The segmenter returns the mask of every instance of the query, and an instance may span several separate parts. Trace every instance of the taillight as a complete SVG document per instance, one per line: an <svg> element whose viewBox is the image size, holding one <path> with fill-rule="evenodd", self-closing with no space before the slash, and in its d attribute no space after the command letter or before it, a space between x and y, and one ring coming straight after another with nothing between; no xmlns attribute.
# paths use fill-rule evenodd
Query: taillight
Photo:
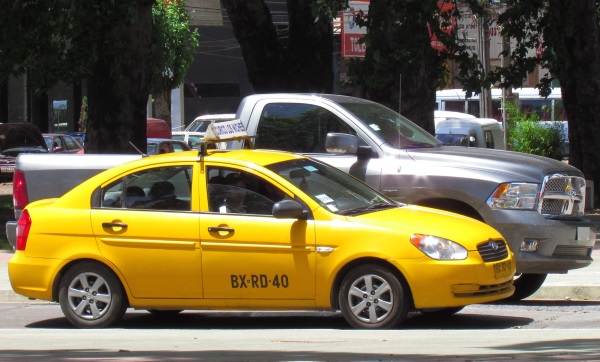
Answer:
<svg viewBox="0 0 600 362"><path fill-rule="evenodd" d="M15 170L13 177L13 204L15 209L24 209L27 204L28 204L27 189L26 185L24 172L20 170Z"/></svg>
<svg viewBox="0 0 600 362"><path fill-rule="evenodd" d="M27 210L23 210L21 214L17 223L16 234L16 250L21 250L21 251L25 250L26 245L28 236L32 223L31 218Z"/></svg>

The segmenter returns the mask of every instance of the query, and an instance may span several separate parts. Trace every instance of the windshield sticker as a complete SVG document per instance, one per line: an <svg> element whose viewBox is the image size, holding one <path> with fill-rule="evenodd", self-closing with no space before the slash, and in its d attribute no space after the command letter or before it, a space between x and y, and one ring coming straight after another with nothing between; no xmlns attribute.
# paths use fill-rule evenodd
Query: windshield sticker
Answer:
<svg viewBox="0 0 600 362"><path fill-rule="evenodd" d="M369 127L371 128L375 131L379 131L381 130L379 126L376 124L370 124Z"/></svg>
<svg viewBox="0 0 600 362"><path fill-rule="evenodd" d="M333 212L337 212L338 210L338 209L335 205L331 204L329 204L325 206L329 209L329 210Z"/></svg>
<svg viewBox="0 0 600 362"><path fill-rule="evenodd" d="M334 202L334 200L327 195L326 194L323 194L319 195L314 196L321 201L321 202L326 204Z"/></svg>
<svg viewBox="0 0 600 362"><path fill-rule="evenodd" d="M306 166L303 168L309 171L314 172L318 171L316 167L309 165L307 166Z"/></svg>

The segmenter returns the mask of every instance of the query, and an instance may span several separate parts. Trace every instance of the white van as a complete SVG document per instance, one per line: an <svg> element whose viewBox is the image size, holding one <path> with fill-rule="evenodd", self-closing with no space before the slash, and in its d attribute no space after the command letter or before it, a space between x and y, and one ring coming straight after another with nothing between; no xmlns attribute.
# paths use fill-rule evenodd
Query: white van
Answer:
<svg viewBox="0 0 600 362"><path fill-rule="evenodd" d="M459 119L450 118L439 121L436 126L436 137L446 145L500 149L505 149L505 145L503 133L499 122L494 119L484 118L471 118Z"/></svg>

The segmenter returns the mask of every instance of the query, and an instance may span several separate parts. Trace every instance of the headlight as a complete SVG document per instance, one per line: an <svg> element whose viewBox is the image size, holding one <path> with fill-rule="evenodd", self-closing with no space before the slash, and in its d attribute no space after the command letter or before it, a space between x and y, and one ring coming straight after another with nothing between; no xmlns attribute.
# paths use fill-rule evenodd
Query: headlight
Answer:
<svg viewBox="0 0 600 362"><path fill-rule="evenodd" d="M437 260L462 260L467 258L468 251L462 246L452 241L435 236L419 234L413 234L411 237L411 243L428 256Z"/></svg>
<svg viewBox="0 0 600 362"><path fill-rule="evenodd" d="M536 209L539 191L539 185L530 183L506 183L500 185L487 200L487 204L493 209L522 209L531 210Z"/></svg>

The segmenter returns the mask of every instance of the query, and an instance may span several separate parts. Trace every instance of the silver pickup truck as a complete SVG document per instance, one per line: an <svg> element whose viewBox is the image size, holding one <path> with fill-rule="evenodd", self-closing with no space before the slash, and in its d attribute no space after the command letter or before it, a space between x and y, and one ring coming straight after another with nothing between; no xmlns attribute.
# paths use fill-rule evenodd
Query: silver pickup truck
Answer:
<svg viewBox="0 0 600 362"><path fill-rule="evenodd" d="M283 150L307 154L348 172L390 197L401 202L422 205L451 211L481 220L501 232L515 254L518 274L514 299L526 298L540 288L548 273L566 273L570 270L584 267L592 263L591 255L596 239L594 225L584 216L586 185L584 176L578 169L556 160L515 152L470 147L446 146L418 126L384 106L365 100L346 96L309 94L256 94L243 99L236 114L250 135L256 148ZM228 148L239 148L245 146L241 141L229 142Z"/></svg>

